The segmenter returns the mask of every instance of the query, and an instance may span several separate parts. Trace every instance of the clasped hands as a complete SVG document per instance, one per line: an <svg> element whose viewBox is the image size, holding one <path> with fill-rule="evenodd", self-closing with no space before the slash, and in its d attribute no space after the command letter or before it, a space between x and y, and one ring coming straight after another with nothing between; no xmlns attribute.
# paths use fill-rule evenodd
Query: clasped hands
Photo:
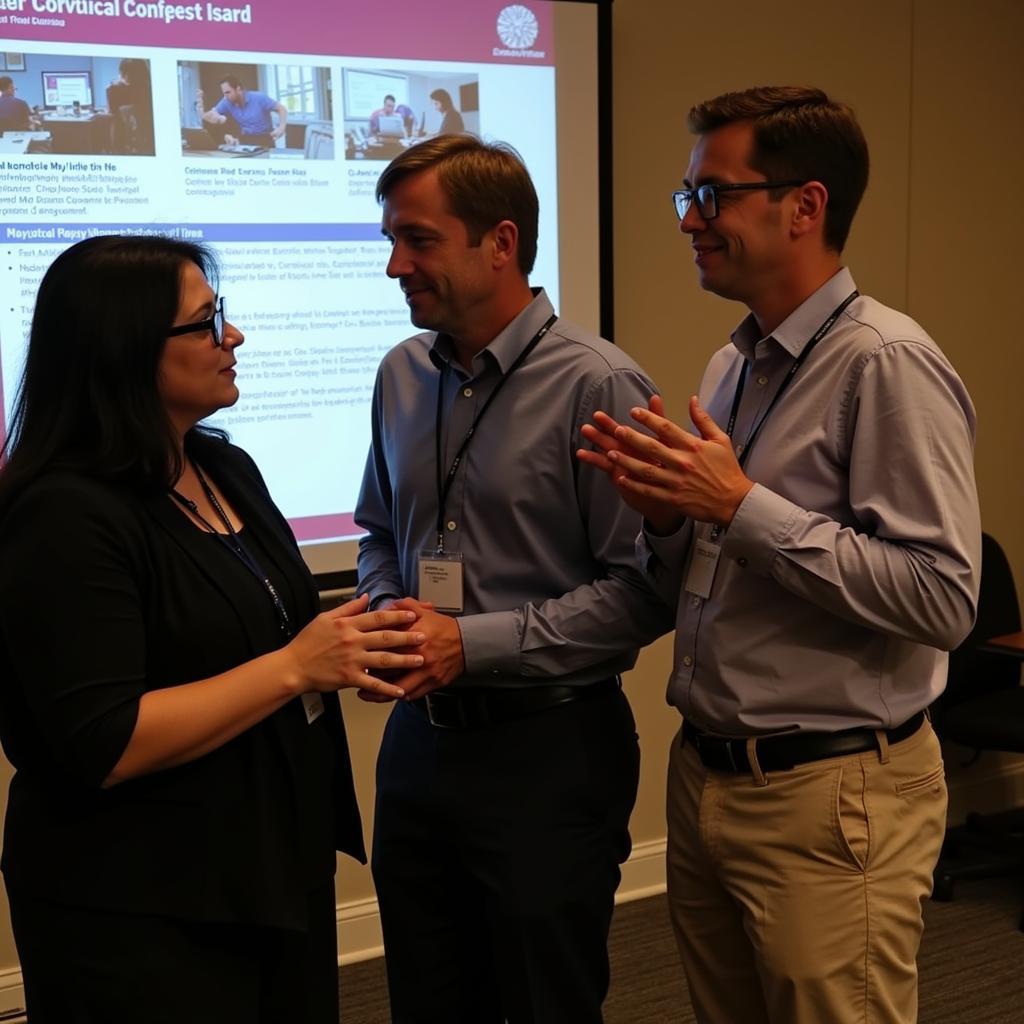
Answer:
<svg viewBox="0 0 1024 1024"><path fill-rule="evenodd" d="M595 412L592 424L584 424L581 433L595 448L577 450L578 460L606 472L624 501L642 515L656 534L665 535L676 532L687 518L727 527L754 483L743 474L729 437L702 407L696 395L689 400L689 414L700 435L694 435L665 417L662 399L656 395L651 397L648 409L632 408L631 419L650 430L651 434L620 424L604 412Z"/></svg>
<svg viewBox="0 0 1024 1024"><path fill-rule="evenodd" d="M465 664L460 630L455 618L435 611L433 604L408 597L388 602L385 607L389 610L415 612L418 618L406 628L424 636L423 642L415 648L417 654L423 657L422 666L391 674L390 681L404 690L404 700L414 700L447 685L464 672ZM369 702L386 703L396 698L385 693L360 689L357 696Z"/></svg>

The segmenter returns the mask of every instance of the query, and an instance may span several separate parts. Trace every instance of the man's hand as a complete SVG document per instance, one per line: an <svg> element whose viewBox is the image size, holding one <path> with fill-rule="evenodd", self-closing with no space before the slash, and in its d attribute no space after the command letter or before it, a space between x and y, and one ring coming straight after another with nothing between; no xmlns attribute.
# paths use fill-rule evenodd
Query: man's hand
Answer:
<svg viewBox="0 0 1024 1024"><path fill-rule="evenodd" d="M596 450L579 449L576 454L580 461L604 471L610 478L625 503L638 512L661 534L673 533L681 524L681 518L672 509L667 509L661 500L640 494L621 485L625 478L622 468L611 457L611 453L615 452L629 456L638 461L645 461L645 457L641 451L616 434L620 427L619 423L606 413L597 410L594 415L594 424L583 424L581 431L585 439L594 444ZM654 394L649 401L649 411L658 416L664 416L663 402L660 396Z"/></svg>
<svg viewBox="0 0 1024 1024"><path fill-rule="evenodd" d="M273 128L270 134L275 139L277 139L284 135L286 130L285 126L280 124Z"/></svg>
<svg viewBox="0 0 1024 1024"><path fill-rule="evenodd" d="M416 652L424 658L423 666L388 679L405 690L405 700L414 700L449 684L465 671L461 634L456 619L435 611L432 604L407 597L388 603L388 609L414 611L420 616L415 622L416 632L426 635L424 643L416 647ZM360 690L359 697L372 702L383 702L378 694Z"/></svg>
<svg viewBox="0 0 1024 1024"><path fill-rule="evenodd" d="M701 435L696 437L663 416L663 409L652 400L650 409L632 409L632 419L654 432L652 437L633 428L616 424L602 412L594 415L598 429L584 431L588 439L600 445L602 453L579 453L580 460L607 471L625 500L645 516L658 533L674 532L686 517L727 527L753 484L743 473L733 450L731 440L717 425L693 395L690 400L690 414Z"/></svg>

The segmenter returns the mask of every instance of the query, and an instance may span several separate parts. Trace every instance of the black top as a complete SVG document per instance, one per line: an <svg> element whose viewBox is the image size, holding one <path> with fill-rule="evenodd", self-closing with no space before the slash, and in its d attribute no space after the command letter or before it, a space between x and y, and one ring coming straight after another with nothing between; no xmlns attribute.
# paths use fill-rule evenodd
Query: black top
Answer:
<svg viewBox="0 0 1024 1024"><path fill-rule="evenodd" d="M458 110L452 108L444 113L438 134L458 134L464 131L464 123L461 114Z"/></svg>
<svg viewBox="0 0 1024 1024"><path fill-rule="evenodd" d="M0 524L0 741L17 772L11 784L2 865L8 884L67 903L204 920L248 922L296 928L305 919L307 891L332 877L336 848L365 859L339 703L325 694L325 713L310 726L298 698L227 744L188 764L99 789L130 739L142 693L216 675L283 644L273 605L259 582L216 538L197 528L165 494L148 497L74 474L54 472L26 489ZM318 612L318 596L286 522L273 504L256 467L242 450L207 440L196 458L246 523L243 536L268 572L298 630Z"/></svg>

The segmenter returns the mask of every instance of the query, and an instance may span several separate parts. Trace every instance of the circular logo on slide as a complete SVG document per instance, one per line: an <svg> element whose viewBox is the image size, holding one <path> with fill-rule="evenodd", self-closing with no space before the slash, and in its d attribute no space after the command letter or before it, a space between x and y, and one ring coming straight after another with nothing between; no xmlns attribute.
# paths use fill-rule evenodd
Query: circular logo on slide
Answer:
<svg viewBox="0 0 1024 1024"><path fill-rule="evenodd" d="M526 49L532 46L537 37L539 29L537 18L529 8L519 4L515 4L503 8L497 17L497 33L503 44L511 49Z"/></svg>

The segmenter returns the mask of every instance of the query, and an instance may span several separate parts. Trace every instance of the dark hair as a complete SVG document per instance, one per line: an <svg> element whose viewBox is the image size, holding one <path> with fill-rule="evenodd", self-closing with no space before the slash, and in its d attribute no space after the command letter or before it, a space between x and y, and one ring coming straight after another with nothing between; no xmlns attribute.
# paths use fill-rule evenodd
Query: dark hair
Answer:
<svg viewBox="0 0 1024 1024"><path fill-rule="evenodd" d="M748 121L754 129L754 148L749 165L770 179L820 181L828 192L825 220L824 239L827 247L841 252L846 242L854 215L867 185L869 170L868 146L853 110L847 105L832 100L821 89L791 86L768 86L727 93L694 106L689 113L689 127L693 133L704 134L730 123Z"/></svg>
<svg viewBox="0 0 1024 1024"><path fill-rule="evenodd" d="M182 269L187 262L195 263L216 288L216 260L208 250L190 243L159 236L110 236L82 240L59 255L43 277L36 301L26 359L0 467L0 510L32 480L53 468L69 469L143 490L162 490L179 477L182 466L176 435L158 393L158 368L166 339L180 306ZM223 432L197 427L189 435L205 435L226 438Z"/></svg>
<svg viewBox="0 0 1024 1024"><path fill-rule="evenodd" d="M231 88L236 89L243 88L242 82L234 75L228 75L219 80L219 85L228 84Z"/></svg>
<svg viewBox="0 0 1024 1024"><path fill-rule="evenodd" d="M4 92L12 86L14 85L13 79L9 76L0 76L0 92Z"/></svg>
<svg viewBox="0 0 1024 1024"><path fill-rule="evenodd" d="M516 224L518 231L518 266L525 277L532 271L537 251L539 202L529 173L521 157L514 148L502 142L486 143L470 134L436 136L405 150L384 169L376 185L376 198L381 204L398 182L423 171L436 168L440 185L454 215L466 225L471 245L479 245L484 233L504 219Z"/></svg>
<svg viewBox="0 0 1024 1024"><path fill-rule="evenodd" d="M390 99L393 103L397 102L394 96L390 94L386 94L384 98L384 100L385 104Z"/></svg>
<svg viewBox="0 0 1024 1024"><path fill-rule="evenodd" d="M437 101L441 104L441 108L444 113L454 109L453 101L449 92L442 88L437 88L430 93L430 99Z"/></svg>

